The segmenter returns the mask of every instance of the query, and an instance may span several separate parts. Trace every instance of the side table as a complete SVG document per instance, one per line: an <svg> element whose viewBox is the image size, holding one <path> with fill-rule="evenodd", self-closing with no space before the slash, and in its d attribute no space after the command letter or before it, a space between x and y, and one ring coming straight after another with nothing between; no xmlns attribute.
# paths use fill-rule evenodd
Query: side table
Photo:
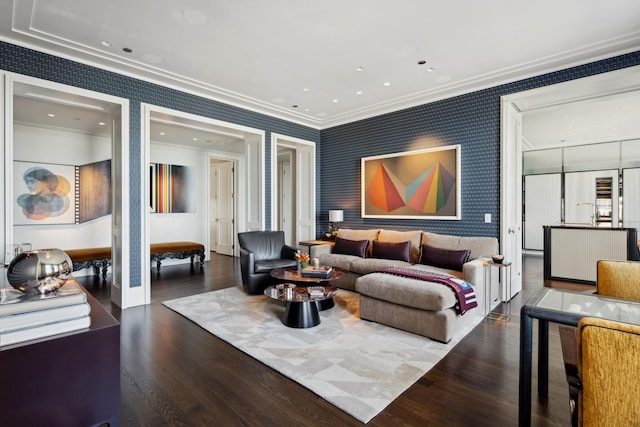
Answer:
<svg viewBox="0 0 640 427"><path fill-rule="evenodd" d="M312 249L314 246L325 245L332 245L336 243L334 241L324 240L309 240L307 241L302 241L298 242L299 247L300 246L305 246L308 248L307 252L312 258L315 257L315 254L312 254Z"/></svg>
<svg viewBox="0 0 640 427"><path fill-rule="evenodd" d="M485 317L490 319L508 321L511 319L511 286L511 262L496 263L492 261L486 261L484 268L485 275L484 279L485 287ZM491 296L492 290L492 270L495 266L499 272L504 271L504 280L499 280L499 298L505 307L505 311L498 313L494 313L491 306L493 301ZM507 296L507 301L502 301L502 296L506 288Z"/></svg>
<svg viewBox="0 0 640 427"><path fill-rule="evenodd" d="M91 326L86 329L0 347L0 383L6 387L5 398L0 401L0 426L30 425L65 426L96 426L107 425L115 427L120 425L120 323L96 300L84 289L91 307Z"/></svg>

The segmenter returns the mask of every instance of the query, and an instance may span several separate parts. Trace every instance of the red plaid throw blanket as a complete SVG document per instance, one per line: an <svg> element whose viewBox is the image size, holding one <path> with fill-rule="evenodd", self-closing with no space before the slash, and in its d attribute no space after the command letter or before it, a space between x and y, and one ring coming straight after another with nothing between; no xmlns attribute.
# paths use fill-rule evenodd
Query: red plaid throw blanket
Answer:
<svg viewBox="0 0 640 427"><path fill-rule="evenodd" d="M439 273L418 270L398 267L399 268L389 268L377 271L377 272L389 274L442 284L448 286L455 294L457 301L455 309L458 314L463 315L470 309L478 306L474 289L469 283L451 276Z"/></svg>

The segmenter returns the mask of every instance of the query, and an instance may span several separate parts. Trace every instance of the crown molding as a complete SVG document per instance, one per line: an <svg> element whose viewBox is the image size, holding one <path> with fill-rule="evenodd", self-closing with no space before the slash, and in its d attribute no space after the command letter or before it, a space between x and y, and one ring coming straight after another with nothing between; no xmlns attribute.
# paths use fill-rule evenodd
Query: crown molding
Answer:
<svg viewBox="0 0 640 427"><path fill-rule="evenodd" d="M640 48L640 31L625 36L521 64L441 86L436 88L418 92L322 119L302 114L231 91L151 66L111 55L87 46L64 43L53 37L45 37L40 34L36 35L13 28L13 37L0 36L0 40L5 42L126 76L191 94L197 96L297 124L320 130L370 118L381 115L513 82L636 51ZM52 46L45 48L32 42L32 38L48 43Z"/></svg>

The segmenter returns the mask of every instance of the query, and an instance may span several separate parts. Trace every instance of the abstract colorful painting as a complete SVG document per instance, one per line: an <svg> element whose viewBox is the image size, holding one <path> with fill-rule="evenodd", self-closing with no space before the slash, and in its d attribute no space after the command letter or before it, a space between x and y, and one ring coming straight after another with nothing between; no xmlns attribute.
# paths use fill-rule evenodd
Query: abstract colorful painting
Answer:
<svg viewBox="0 0 640 427"><path fill-rule="evenodd" d="M155 163L150 166L151 176L151 211L157 213L182 213L195 212L194 184L193 167L167 164Z"/></svg>
<svg viewBox="0 0 640 427"><path fill-rule="evenodd" d="M362 176L362 218L419 218L456 220L461 218L460 211L460 145L455 145L422 150L361 158Z"/></svg>

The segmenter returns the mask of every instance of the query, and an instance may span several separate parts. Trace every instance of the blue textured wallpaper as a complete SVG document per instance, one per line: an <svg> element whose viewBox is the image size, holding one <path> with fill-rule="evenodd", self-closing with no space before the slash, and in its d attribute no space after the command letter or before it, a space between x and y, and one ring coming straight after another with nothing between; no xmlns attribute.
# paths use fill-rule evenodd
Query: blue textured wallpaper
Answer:
<svg viewBox="0 0 640 427"><path fill-rule="evenodd" d="M329 209L344 209L344 227L363 228L423 229L431 231L471 236L499 236L500 194L500 97L506 95L640 64L640 51L621 56L431 103L323 130L321 136L320 210L317 219L317 230L322 231L327 229ZM364 157L422 149L460 143L461 150L462 220L389 219L361 218L360 158ZM491 213L492 223L484 223L484 213Z"/></svg>
<svg viewBox="0 0 640 427"><path fill-rule="evenodd" d="M130 206L130 241L131 247L130 266L130 282L132 287L139 286L141 281L140 260L141 255L137 249L140 245L141 224L139 190L142 176L138 166L140 162L140 103L144 102L189 113L264 130L266 131L266 142L265 153L266 159L271 159L271 133L273 132L319 143L320 139L320 131L311 128L207 99L108 71L6 43L0 41L0 69L112 95L130 100L130 149L129 156L131 168L129 172L131 201ZM266 185L266 227L271 223L270 188ZM271 164L268 160L265 166L266 182L270 182Z"/></svg>
<svg viewBox="0 0 640 427"><path fill-rule="evenodd" d="M433 231L469 235L499 236L499 140L500 96L640 64L640 52L633 53L428 104L320 131L296 124L82 64L6 43L0 41L0 69L130 99L130 187L132 198L130 206L131 286L140 285L140 254L135 250L140 244L141 223L138 194L141 183L140 158L140 103L144 102L211 118L265 130L266 134L266 160L271 158L270 133L274 132L316 142L318 146L317 157L317 229L319 233L326 229L329 209L345 209L345 227L387 227L397 229L421 228ZM462 163L462 219L458 221L360 219L360 158L370 156L427 148L443 144L460 144ZM266 223L270 225L270 189L266 186ZM491 224L484 224L484 213L491 213L493 220ZM271 178L270 161L265 166L267 183Z"/></svg>

